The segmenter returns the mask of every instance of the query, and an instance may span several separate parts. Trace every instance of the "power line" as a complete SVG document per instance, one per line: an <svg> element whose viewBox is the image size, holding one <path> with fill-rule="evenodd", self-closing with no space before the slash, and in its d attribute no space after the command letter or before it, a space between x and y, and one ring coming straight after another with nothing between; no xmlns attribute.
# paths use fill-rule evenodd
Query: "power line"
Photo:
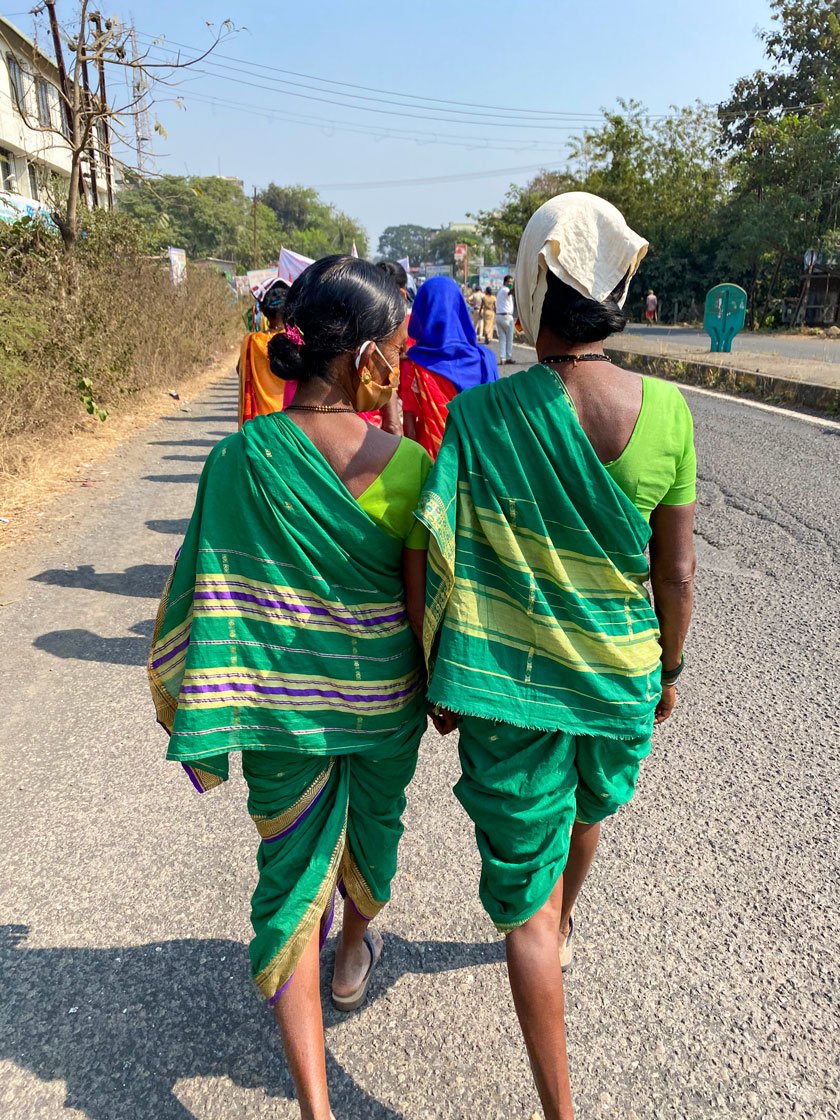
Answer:
<svg viewBox="0 0 840 1120"><path fill-rule="evenodd" d="M487 171L419 178L396 180L377 180L366 182L352 182L321 184L315 184L313 189L320 190L391 188L473 180L496 177L500 175L529 173L538 171L561 172L561 168L546 167L544 164L502 168Z"/></svg>
<svg viewBox="0 0 840 1120"><path fill-rule="evenodd" d="M388 98L387 104L394 104L393 98L402 99L398 104L410 100L435 104L464 107L466 116L492 116L495 121L501 113L523 118L545 118L556 120L568 118L578 120L586 119L601 120L601 113L568 113L562 111L506 107L459 101L384 89L326 78L257 63L250 60L222 54L214 51L211 58L237 63L236 72L260 70L273 74L283 74L337 87L339 91L350 89L365 90L366 94L350 95L360 99L382 103L382 98L368 96L377 93ZM167 39L156 38L143 34L142 38L151 46L161 49L167 44L197 53L199 48ZM310 86L286 82L286 84L299 85L303 88L316 89ZM460 108L446 111L460 113ZM318 88L317 92L334 92ZM472 109L483 110L479 113L472 113ZM422 108L422 105L415 105L410 108ZM274 79L279 82L285 79Z"/></svg>
<svg viewBox="0 0 840 1120"><path fill-rule="evenodd" d="M404 143L414 141L422 145L466 146L481 150L523 152L539 150L540 140L536 138L517 143L513 141L509 144L497 144L482 136L456 135L447 137L439 132L412 130L409 134L395 132L393 128L384 130L380 128L320 117L289 113L285 110L228 100L197 92L192 92L184 95L183 101L196 101L200 103L262 117L272 120L280 120L372 136L381 140L396 140ZM575 131L574 126L567 126L568 131Z"/></svg>
<svg viewBox="0 0 840 1120"><path fill-rule="evenodd" d="M317 102L374 114L409 119L421 120L433 123L462 125L490 123L485 121L465 120L442 116L430 116L428 112L417 113L398 109L379 108L363 105L349 105L343 101L298 92L273 85L250 81L240 76L234 76L221 72L221 66L213 69L193 67L192 73L197 74L276 94L281 93L294 98ZM569 124L539 124L525 121L519 122L508 120L494 120L493 128L533 129L553 132L569 130ZM235 75L246 73L230 67L224 67L225 70L233 70ZM579 124L585 123L582 119Z"/></svg>

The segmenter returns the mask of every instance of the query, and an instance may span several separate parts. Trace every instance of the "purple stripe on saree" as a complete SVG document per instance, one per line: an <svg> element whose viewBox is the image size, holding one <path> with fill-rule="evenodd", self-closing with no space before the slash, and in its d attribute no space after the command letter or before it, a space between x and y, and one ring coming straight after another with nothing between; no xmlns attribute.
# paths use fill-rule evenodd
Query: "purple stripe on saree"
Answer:
<svg viewBox="0 0 840 1120"><path fill-rule="evenodd" d="M181 643L159 657L152 662L152 668L157 669L188 647L190 643L190 639L188 635Z"/></svg>
<svg viewBox="0 0 840 1120"><path fill-rule="evenodd" d="M404 610L387 615L374 616L370 618L360 619L350 615L338 615L323 607L309 607L276 599L239 592L217 590L215 591L197 591L193 598L198 601L243 602L276 609L286 610L293 614L322 617L349 625L370 626L388 622L398 622L406 616Z"/></svg>
<svg viewBox="0 0 840 1120"><path fill-rule="evenodd" d="M267 697L273 696L296 697L316 697L328 699L340 699L350 703L384 702L410 696L417 689L417 680L406 688L385 693L364 694L347 694L335 689L296 689L283 686L271 686L233 681L228 681L215 684L197 685L183 685L180 694L216 694L226 692L249 693Z"/></svg>

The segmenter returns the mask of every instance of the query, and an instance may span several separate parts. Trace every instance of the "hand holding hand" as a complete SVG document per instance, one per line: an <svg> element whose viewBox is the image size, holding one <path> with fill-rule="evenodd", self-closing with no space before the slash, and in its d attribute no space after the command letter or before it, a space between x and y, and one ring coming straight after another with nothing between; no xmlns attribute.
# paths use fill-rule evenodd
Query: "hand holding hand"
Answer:
<svg viewBox="0 0 840 1120"><path fill-rule="evenodd" d="M430 708L430 715L433 723L438 733L445 736L449 734L457 728L458 724L458 718L454 713L449 710L433 704Z"/></svg>

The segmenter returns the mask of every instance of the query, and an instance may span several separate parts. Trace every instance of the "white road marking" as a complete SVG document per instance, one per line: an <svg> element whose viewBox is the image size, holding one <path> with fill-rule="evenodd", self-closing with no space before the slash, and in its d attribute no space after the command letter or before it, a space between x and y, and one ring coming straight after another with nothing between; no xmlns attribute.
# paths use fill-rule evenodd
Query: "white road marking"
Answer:
<svg viewBox="0 0 840 1120"><path fill-rule="evenodd" d="M840 423L829 419L825 419L785 408L730 395L724 392L711 390L674 380L673 383L678 384L682 390L732 402L747 407L778 414L788 418L798 420L815 425L840 430ZM518 349L536 350L527 344L516 344Z"/></svg>

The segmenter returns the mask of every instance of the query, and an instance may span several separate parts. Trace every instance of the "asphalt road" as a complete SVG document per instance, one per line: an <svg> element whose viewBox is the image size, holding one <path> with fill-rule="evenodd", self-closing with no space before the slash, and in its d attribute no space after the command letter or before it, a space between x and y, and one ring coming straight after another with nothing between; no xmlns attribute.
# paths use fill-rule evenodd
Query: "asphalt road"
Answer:
<svg viewBox="0 0 840 1120"><path fill-rule="evenodd" d="M700 454L699 593L679 711L657 737L634 803L606 828L599 860L579 905L578 958L568 983L568 1024L575 1093L581 1120L837 1118L838 685L840 681L840 429L690 392ZM63 497L34 543L0 554L5 695L2 746L3 841L0 851L0 1113L7 1120L262 1120L297 1116L270 1016L249 984L246 955L256 836L246 813L241 778L201 800L164 753L142 672L157 599L188 517L202 460L213 443L233 427L235 389L230 379L208 391L204 402L141 431L82 487ZM348 1018L326 1011L330 1074L337 1120L527 1120L538 1108L506 984L501 947L477 900L477 861L469 828L450 791L456 768L455 743L428 735L410 800L394 903L382 916L387 948L366 1008Z"/></svg>
<svg viewBox="0 0 840 1120"><path fill-rule="evenodd" d="M769 333L743 332L733 339L732 353L743 352L774 355L802 360L817 360L840 365L840 340ZM644 338L658 338L665 342L671 342L708 349L709 337L703 330L663 325L630 324L625 332Z"/></svg>

